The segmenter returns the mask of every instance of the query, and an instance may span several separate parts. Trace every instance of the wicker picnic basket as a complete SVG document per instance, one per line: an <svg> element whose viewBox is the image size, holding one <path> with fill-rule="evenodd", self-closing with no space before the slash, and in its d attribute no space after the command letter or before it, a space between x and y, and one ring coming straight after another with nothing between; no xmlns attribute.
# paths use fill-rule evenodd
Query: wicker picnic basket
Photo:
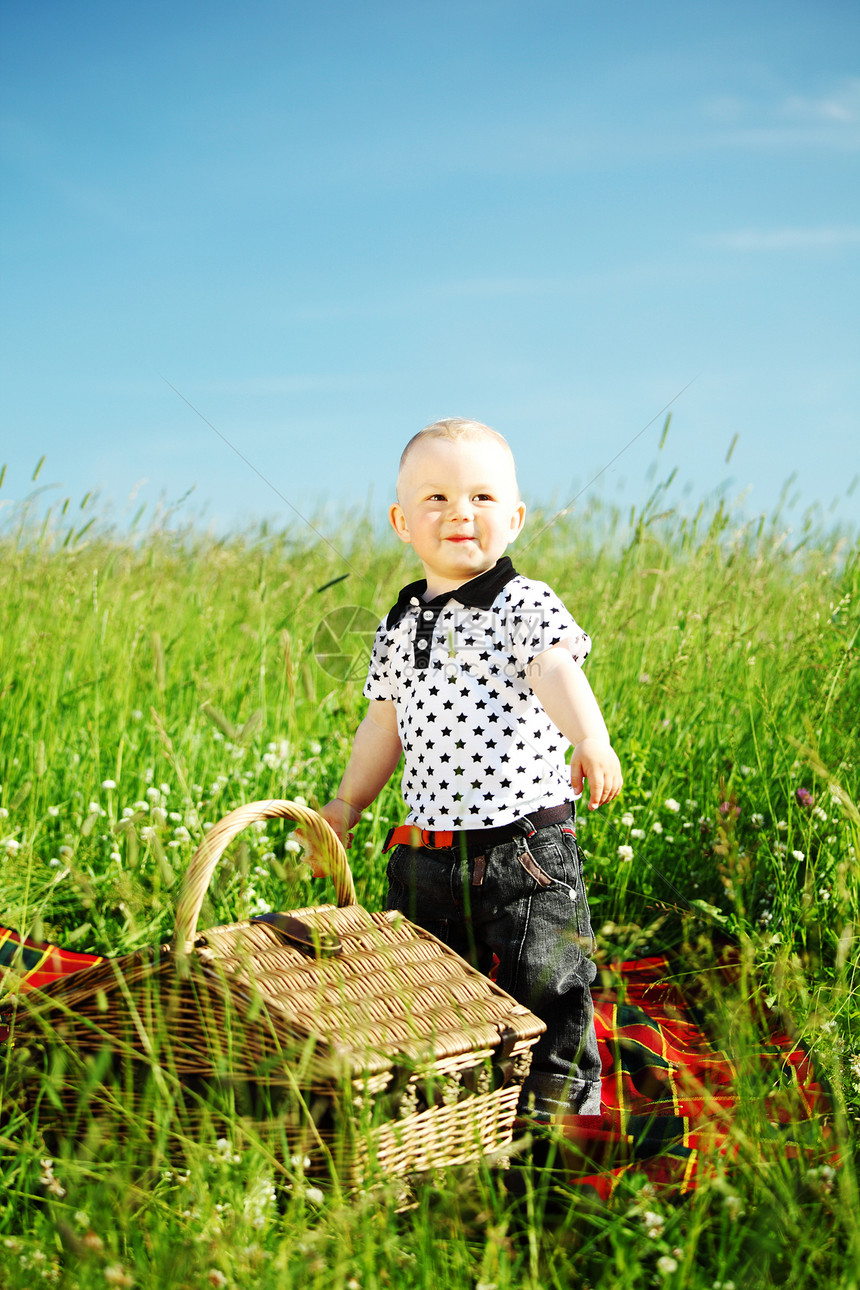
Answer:
<svg viewBox="0 0 860 1290"><path fill-rule="evenodd" d="M504 1147L510 1140L521 1087L542 1022L437 939L395 912L371 913L358 905L345 851L328 824L317 813L289 801L266 800L235 809L212 828L192 858L178 899L174 941L161 949L107 960L46 986L33 1007L18 1011L15 1042L20 1045L40 1034L75 1056L77 1076L108 1067L131 1099L144 1076L188 1093L202 1105L213 1090L233 1097L231 1125L242 1122L268 1138L285 1157L302 1159L309 1172L323 1172L335 1163L340 1177L358 1186L375 1172L398 1176L466 1162ZM279 818L295 821L327 867L338 902L197 931L198 918L215 867L233 837L254 821ZM71 1107L75 1097L74 1079L67 1078L57 1092Z"/></svg>

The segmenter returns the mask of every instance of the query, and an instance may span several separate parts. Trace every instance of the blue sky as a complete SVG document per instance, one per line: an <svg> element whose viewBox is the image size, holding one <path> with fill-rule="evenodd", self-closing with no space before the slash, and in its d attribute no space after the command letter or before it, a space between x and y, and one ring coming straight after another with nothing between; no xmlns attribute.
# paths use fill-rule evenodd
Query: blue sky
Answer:
<svg viewBox="0 0 860 1290"><path fill-rule="evenodd" d="M673 497L690 509L722 483L753 513L772 509L787 477L796 472L794 516L813 504L855 526L860 520L858 406L860 215L860 10L852 0L763 3L582 3L559 0L316 0L312 3L3 2L0 12L2 343L0 347L0 461L9 463L0 503L24 496L40 455L49 499L99 489L121 517L134 490L137 502L175 501L223 529L265 515L288 522L290 511L165 382L170 382L304 514L368 502L384 512L402 443L436 416L466 415L494 424L512 442L527 502L560 505L576 494L680 392L659 470L679 469ZM647 495L662 417L591 488L627 506Z"/></svg>

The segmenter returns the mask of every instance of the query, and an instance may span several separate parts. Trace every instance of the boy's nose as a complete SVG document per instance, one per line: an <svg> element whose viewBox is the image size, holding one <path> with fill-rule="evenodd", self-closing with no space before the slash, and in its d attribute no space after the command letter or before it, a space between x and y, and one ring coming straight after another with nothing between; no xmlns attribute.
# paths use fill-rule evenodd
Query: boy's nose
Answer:
<svg viewBox="0 0 860 1290"><path fill-rule="evenodd" d="M453 520L466 519L472 519L474 511L470 497L452 498L449 508L449 518Z"/></svg>

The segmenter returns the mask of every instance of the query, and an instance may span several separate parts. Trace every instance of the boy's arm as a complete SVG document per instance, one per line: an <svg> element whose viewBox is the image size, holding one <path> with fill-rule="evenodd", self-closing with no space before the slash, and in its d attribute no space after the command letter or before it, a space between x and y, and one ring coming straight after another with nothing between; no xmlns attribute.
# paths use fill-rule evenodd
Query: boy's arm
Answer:
<svg viewBox="0 0 860 1290"><path fill-rule="evenodd" d="M527 670L529 684L548 716L574 746L570 767L572 788L576 794L582 791L584 778L589 781L589 809L594 809L617 796L623 783L619 759L611 746L609 736L600 709L581 667L577 665L564 645L558 644L533 659Z"/></svg>
<svg viewBox="0 0 860 1290"><path fill-rule="evenodd" d="M393 701L372 700L364 719L357 729L349 761L340 784L337 797L321 808L320 813L347 846L351 831L364 809L375 799L396 768L403 750L397 728L396 711ZM322 876L323 871L311 856L310 860L315 876Z"/></svg>

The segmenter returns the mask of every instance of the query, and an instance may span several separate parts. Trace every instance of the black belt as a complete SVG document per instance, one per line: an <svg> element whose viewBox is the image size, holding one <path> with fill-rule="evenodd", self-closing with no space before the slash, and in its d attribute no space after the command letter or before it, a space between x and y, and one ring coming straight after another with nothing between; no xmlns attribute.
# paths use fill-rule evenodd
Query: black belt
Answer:
<svg viewBox="0 0 860 1290"><path fill-rule="evenodd" d="M541 808L509 824L490 828L454 831L446 830L424 830L416 825L398 825L389 831L383 849L384 853L398 845L405 845L414 849L453 850L471 856L483 853L496 846L518 837L531 837L538 829L563 822L571 818L572 808L569 802L553 807Z"/></svg>

